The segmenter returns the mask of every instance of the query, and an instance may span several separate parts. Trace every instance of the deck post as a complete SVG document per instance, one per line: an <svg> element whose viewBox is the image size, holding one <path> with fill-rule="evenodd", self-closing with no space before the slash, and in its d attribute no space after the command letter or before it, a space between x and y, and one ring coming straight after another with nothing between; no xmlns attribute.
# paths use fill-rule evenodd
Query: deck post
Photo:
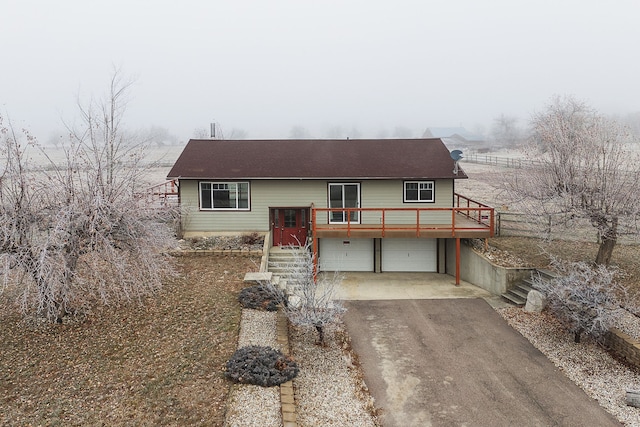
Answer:
<svg viewBox="0 0 640 427"><path fill-rule="evenodd" d="M455 272L455 285L458 286L460 285L460 238L456 238L456 258L455 263L456 261Z"/></svg>
<svg viewBox="0 0 640 427"><path fill-rule="evenodd" d="M318 239L319 238L315 237L315 232L312 241L312 247L313 269L313 276L314 282L316 282L318 271Z"/></svg>
<svg viewBox="0 0 640 427"><path fill-rule="evenodd" d="M311 213L312 219L311 217L312 237L312 249L313 271L313 277L314 283L316 282L318 270L318 241L316 227L317 213L315 208L312 203L311 209Z"/></svg>

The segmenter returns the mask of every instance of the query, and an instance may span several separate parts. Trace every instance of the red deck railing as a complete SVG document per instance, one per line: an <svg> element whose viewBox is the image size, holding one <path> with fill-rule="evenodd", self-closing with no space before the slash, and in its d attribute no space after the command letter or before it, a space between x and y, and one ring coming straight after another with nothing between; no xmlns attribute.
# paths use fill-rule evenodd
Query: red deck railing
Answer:
<svg viewBox="0 0 640 427"><path fill-rule="evenodd" d="M148 203L158 203L161 205L177 204L179 195L178 190L178 186L176 180L172 180L159 184L155 185L147 189L144 195Z"/></svg>
<svg viewBox="0 0 640 427"><path fill-rule="evenodd" d="M489 232L489 236L494 236L494 209L481 203L456 193L454 193L454 206L450 208L320 208L312 207L312 229L315 237L316 233L322 231L337 231L346 232L346 236L350 238L352 231L374 231L384 237L388 232L401 231L408 231L415 232L416 237L420 237L424 233L431 231L450 232L451 237L456 237L456 233L463 231ZM389 222L386 216L391 213L410 214L415 213L415 222L398 224ZM346 217L346 222L330 223L318 222L318 214L326 213L327 217L333 212L339 212ZM442 221L430 221L430 213L438 213L441 219L441 212L450 212L451 223L442 223ZM379 212L380 216L374 216L379 222L365 222L361 221L363 213ZM359 221L352 221L353 216L357 217Z"/></svg>

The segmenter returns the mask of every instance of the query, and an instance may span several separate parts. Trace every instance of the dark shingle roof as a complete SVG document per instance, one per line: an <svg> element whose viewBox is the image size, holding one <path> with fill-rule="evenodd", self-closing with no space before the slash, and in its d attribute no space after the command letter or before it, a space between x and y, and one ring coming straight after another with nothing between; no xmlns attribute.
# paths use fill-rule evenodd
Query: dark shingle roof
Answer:
<svg viewBox="0 0 640 427"><path fill-rule="evenodd" d="M392 178L411 179L468 178L461 168L458 175L453 174L454 165L448 150L439 138L425 139L400 139L298 140L190 140L168 174L169 179L307 179L335 178L358 179L385 179Z"/></svg>

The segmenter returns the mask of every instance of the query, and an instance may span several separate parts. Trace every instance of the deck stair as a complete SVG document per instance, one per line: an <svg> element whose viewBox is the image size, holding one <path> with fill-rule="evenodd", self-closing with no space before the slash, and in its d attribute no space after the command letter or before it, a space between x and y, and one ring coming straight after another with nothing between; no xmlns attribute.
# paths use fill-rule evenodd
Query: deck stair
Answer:
<svg viewBox="0 0 640 427"><path fill-rule="evenodd" d="M528 293L535 288L532 278L526 278L519 282L502 294L502 297L511 303L517 306L523 306L526 304ZM552 271L544 269L537 269L532 271L532 275L539 275L544 280L549 280L556 277Z"/></svg>

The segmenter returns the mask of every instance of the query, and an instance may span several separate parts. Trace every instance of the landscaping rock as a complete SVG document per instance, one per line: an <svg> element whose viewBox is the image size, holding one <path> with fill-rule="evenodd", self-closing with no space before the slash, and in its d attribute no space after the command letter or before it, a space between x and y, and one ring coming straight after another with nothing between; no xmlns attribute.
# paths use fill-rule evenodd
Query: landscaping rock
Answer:
<svg viewBox="0 0 640 427"><path fill-rule="evenodd" d="M528 312L533 312L540 313L545 307L547 303L546 298L541 292L536 290L533 290L528 293L526 304L524 310Z"/></svg>

